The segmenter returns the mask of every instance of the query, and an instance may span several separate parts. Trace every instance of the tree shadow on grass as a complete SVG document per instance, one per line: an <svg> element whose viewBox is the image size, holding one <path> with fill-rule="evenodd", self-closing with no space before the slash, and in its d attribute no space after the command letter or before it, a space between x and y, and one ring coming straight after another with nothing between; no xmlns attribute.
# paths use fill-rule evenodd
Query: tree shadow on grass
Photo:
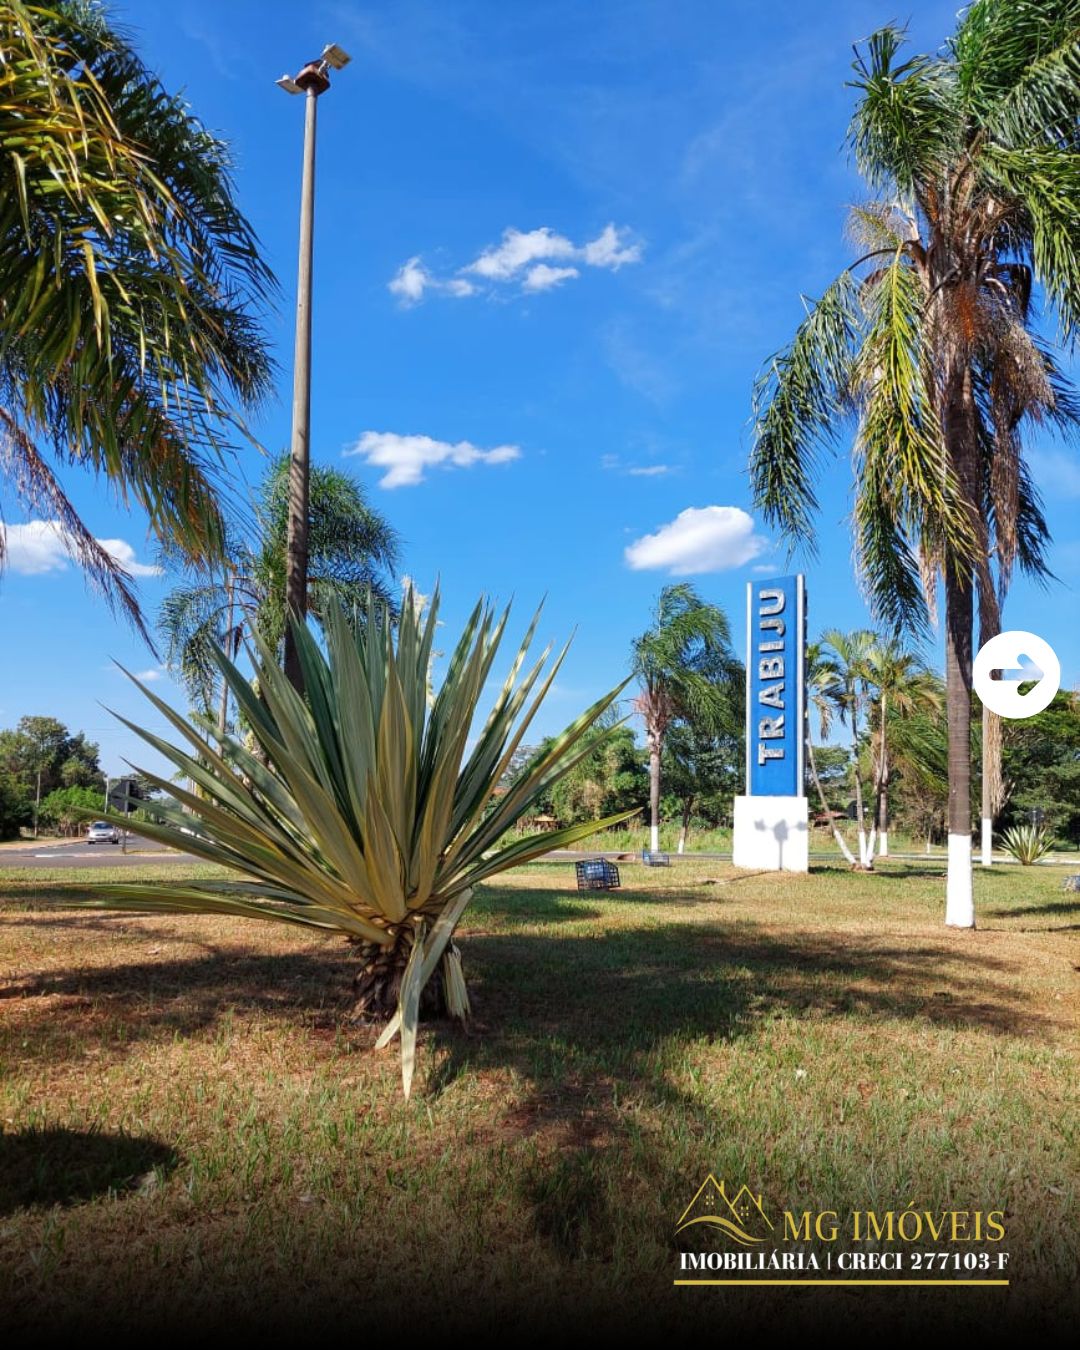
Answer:
<svg viewBox="0 0 1080 1350"><path fill-rule="evenodd" d="M118 931L129 931L127 927L133 917L131 913L118 912L105 913L70 910L59 912L53 906L53 912L29 911L20 911L21 916L17 918L4 915L3 928L65 929L114 933Z"/></svg>
<svg viewBox="0 0 1080 1350"><path fill-rule="evenodd" d="M1080 915L1080 900L1048 903L1037 901L1029 905L1023 905L1005 909L985 909L986 916L998 918L1021 917L1037 917L1041 915Z"/></svg>
<svg viewBox="0 0 1080 1350"><path fill-rule="evenodd" d="M930 865L892 864L886 867L876 865L870 872L862 874L877 880L882 880L904 881L916 878L926 878L939 879L946 876L946 869L942 864Z"/></svg>
<svg viewBox="0 0 1080 1350"><path fill-rule="evenodd" d="M172 1147L152 1138L109 1133L93 1130L80 1131L61 1128L29 1129L12 1133L0 1132L0 1216L24 1207L79 1204L110 1192L129 1190L140 1184L146 1186L177 1166L181 1157Z"/></svg>
<svg viewBox="0 0 1080 1350"><path fill-rule="evenodd" d="M563 933L556 938L526 934L464 936L461 944L468 974L475 977L481 1019L496 1028L514 1026L513 1044L528 1050L529 1042L557 1036L587 1047L621 1046L647 1052L673 1033L726 1039L777 1013L819 1018L857 1016L880 1020L920 1019L943 1025L1014 1035L1048 1033L1059 1024L1030 1005L1029 997L1000 979L1018 969L1015 962L983 952L965 951L960 959L951 947L924 941L900 942L850 933L792 933L781 937L748 921L715 921L614 930L604 935ZM481 1053L501 1054L498 1039L481 1042Z"/></svg>
<svg viewBox="0 0 1080 1350"><path fill-rule="evenodd" d="M469 976L475 978L478 1013L493 1033L475 1040L442 1028L433 1037L438 1056L423 1089L435 1101L463 1074L491 1072L501 1082L508 1067L526 1091L505 1114L492 1142L530 1141L516 1172L520 1199L556 1260L610 1263L613 1250L669 1248L659 1259L678 1270L675 1219L709 1167L737 1169L740 1182L754 1143L718 1127L717 1099L682 1087L680 1042L701 1062L723 1063L725 1043L757 1034L775 1017L794 1020L793 1046L799 1045L801 1020L810 1028L832 1019L849 1030L852 1042L875 1025L902 1022L1015 1037L1041 1037L1058 1028L1016 984L1017 964L999 956L942 943L846 933L777 934L746 922L713 921L613 932L603 943L566 933L551 947L520 934L462 943ZM858 1189L828 1189L820 1167L808 1156L798 1204L847 1212L866 1203ZM701 1174L688 1175L688 1151L671 1145L673 1137L700 1141ZM771 1196L771 1209L791 1203L788 1189ZM659 1197L672 1206L668 1230L656 1203ZM668 1314L673 1320L686 1310L672 1303ZM824 1296L824 1303L842 1299L842 1291ZM797 1327L796 1308L784 1306Z"/></svg>
<svg viewBox="0 0 1080 1350"><path fill-rule="evenodd" d="M479 1023L496 1033L489 1037L451 1037L443 1081L453 1081L457 1053L499 1058L513 1044L527 1057L543 1041L650 1049L674 1034L723 1038L741 1035L769 1016L915 1019L1009 1035L1047 1035L1056 1025L1013 986L993 976L1008 975L1016 965L986 952L965 951L961 962L951 947L922 940L907 943L850 933L794 932L780 936L751 922L719 919L574 932L568 923L555 933L505 930L506 924L593 919L599 911L559 892L538 888L514 893L512 903L491 894L460 935L467 975L477 977L474 989ZM289 1024L302 1020L346 1026L356 959L348 944L329 938L305 949L282 952L204 944L199 954L152 960L104 946L102 965L30 973L0 985L0 998L19 1001L6 1015L26 1057L63 1058L65 1036L74 1055L96 1038L116 1055L137 1042L197 1033L226 1014L264 1013ZM494 914L505 931L487 932L485 921ZM191 919L190 939L199 939L198 919Z"/></svg>
<svg viewBox="0 0 1080 1350"><path fill-rule="evenodd" d="M651 922L649 913L600 934L561 921L588 915L566 891L541 889L489 894L462 933L461 946L474 993L480 1035L468 1036L438 1024L424 1032L423 1069L415 1094L433 1104L467 1071L516 1071L526 1092L480 1120L471 1146L481 1163L505 1143L527 1142L515 1157L514 1212L543 1239L569 1280L584 1261L597 1286L592 1306L573 1304L578 1327L626 1305L624 1321L670 1333L680 1318L715 1322L715 1304L691 1303L669 1288L675 1253L659 1249L653 1281L636 1268L637 1288L616 1287L614 1251L656 1251L700 1180L689 1166L745 1167L747 1142L734 1131L726 1154L715 1099L685 1091L664 1065L668 1045L754 1036L774 1017L815 1023L835 1019L853 1041L868 1024L906 1022L1007 1036L1043 1036L1056 1028L1018 987L1017 964L961 941L843 932L785 932L726 917L716 906L699 921ZM36 1001L30 993L61 994L100 1007L129 1026L129 1041L171 1038L212 1024L225 1012L274 1015L289 1024L331 1005L334 1018L343 1024L354 960L345 944L329 939L299 951L267 953L230 947L168 961L129 960L102 941L102 967L32 975L22 982L21 1035L44 1046L59 1011L69 1016L85 1037L112 1035L86 1016L86 1007ZM433 1242L430 1269L416 1277L410 1316L429 1302L434 1315L452 1287L451 1312L519 1300L522 1322L542 1318L551 1289L530 1283L527 1262L516 1285L491 1293L473 1268L470 1285ZM257 1299L270 1270L278 1293L298 1300L302 1288L273 1264L274 1252L252 1247L242 1271ZM803 1290L771 1302L796 1332L804 1319ZM546 914L558 916L557 931L507 930L507 921ZM829 1192L812 1199L843 1210L865 1203L866 1195ZM215 1274L199 1294L226 1299L236 1282ZM664 1123L702 1145L679 1153L663 1133ZM387 1259L407 1267L387 1234ZM628 1115L627 1098L651 1109ZM902 1293L888 1289L890 1317ZM493 918L503 931L483 931ZM184 929L197 937L199 920Z"/></svg>

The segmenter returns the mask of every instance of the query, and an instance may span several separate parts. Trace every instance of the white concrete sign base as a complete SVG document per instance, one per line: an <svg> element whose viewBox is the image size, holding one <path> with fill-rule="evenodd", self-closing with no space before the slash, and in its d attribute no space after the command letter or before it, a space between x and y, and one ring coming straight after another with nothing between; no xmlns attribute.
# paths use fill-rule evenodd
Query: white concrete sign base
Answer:
<svg viewBox="0 0 1080 1350"><path fill-rule="evenodd" d="M809 838L808 801L805 796L740 796L734 798L733 862L736 867L764 871L808 872Z"/></svg>

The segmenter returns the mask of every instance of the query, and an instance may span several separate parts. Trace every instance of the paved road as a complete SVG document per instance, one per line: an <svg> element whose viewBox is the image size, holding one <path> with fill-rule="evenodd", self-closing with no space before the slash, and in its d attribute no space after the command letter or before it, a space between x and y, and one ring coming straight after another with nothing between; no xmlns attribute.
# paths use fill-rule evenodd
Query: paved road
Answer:
<svg viewBox="0 0 1080 1350"><path fill-rule="evenodd" d="M0 848L0 869L73 869L98 866L127 867L176 862L190 863L200 861L192 855L157 847L146 840L132 841L140 852L124 854L119 846L103 845L89 846L84 842L74 840L60 845L54 842L28 843L24 846ZM636 861L640 859L639 852L628 856L624 852L596 850L560 850L544 856L543 861L568 863L584 858L605 857L612 860ZM914 853L890 854L890 861L938 865L944 870L947 860L945 854ZM1044 860L1040 865L1066 866L1080 872L1080 857L1059 855ZM695 852L685 855L686 860L730 860L731 853ZM812 862L838 862L840 856L835 852L814 852L809 853ZM678 866L679 855L671 855L673 864ZM997 857L994 862L1006 862L1005 857Z"/></svg>
<svg viewBox="0 0 1080 1350"><path fill-rule="evenodd" d="M52 842L29 842L24 846L0 849L0 869L71 869L100 866L107 867L125 867L164 863L199 861L189 854L176 852L156 846L145 840L131 841L129 847L138 847L139 853L123 853L120 845L115 846L106 844L88 845L83 841L73 840L60 844Z"/></svg>

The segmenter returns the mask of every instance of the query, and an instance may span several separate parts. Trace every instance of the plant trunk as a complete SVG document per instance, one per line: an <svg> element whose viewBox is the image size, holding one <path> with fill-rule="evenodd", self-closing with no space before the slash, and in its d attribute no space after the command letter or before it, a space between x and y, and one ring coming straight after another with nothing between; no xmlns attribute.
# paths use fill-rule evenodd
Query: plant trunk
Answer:
<svg viewBox="0 0 1080 1350"><path fill-rule="evenodd" d="M349 939L362 965L353 980L354 1003L351 1016L355 1020L370 1023L381 1023L389 1020L397 1010L401 985L413 946L413 930L407 929L400 932L389 947L358 939ZM421 993L420 1006L421 1020L448 1017L441 961Z"/></svg>
<svg viewBox="0 0 1080 1350"><path fill-rule="evenodd" d="M1000 718L983 704L982 713L981 827L981 864L986 867L992 866L993 822L1003 803L1002 776L1002 726Z"/></svg>
<svg viewBox="0 0 1080 1350"><path fill-rule="evenodd" d="M879 775L877 789L876 819L879 836L878 855L883 858L888 857L888 800L889 768L887 742L887 696L883 693L881 700L880 755Z"/></svg>
<svg viewBox="0 0 1080 1350"><path fill-rule="evenodd" d="M661 747L659 737L654 735L649 737L650 753L650 822L651 826L650 849L654 852L659 851L659 827L660 813L659 809L660 789Z"/></svg>
<svg viewBox="0 0 1080 1350"><path fill-rule="evenodd" d="M834 838L844 857L853 868L856 864L855 859L833 819L818 775L812 742L808 733L806 740L807 754L812 777L818 793L823 813L829 817Z"/></svg>
<svg viewBox="0 0 1080 1350"><path fill-rule="evenodd" d="M872 871L873 865L867 844L867 809L863 796L863 776L859 771L859 694L854 682L850 688L850 714L852 714L852 777L855 782L855 810L856 818L859 823L859 867L865 871Z"/></svg>
<svg viewBox="0 0 1080 1350"><path fill-rule="evenodd" d="M993 816L992 797L992 787L988 770L986 742L988 735L989 710L984 705L982 711L982 733L983 745L981 787L981 866L992 867Z"/></svg>
<svg viewBox="0 0 1080 1350"><path fill-rule="evenodd" d="M690 796L683 801L683 809L680 833L677 851L679 855L683 855L688 834L694 798Z"/></svg>
<svg viewBox="0 0 1080 1350"><path fill-rule="evenodd" d="M859 844L859 867L864 870L872 870L872 863L868 854L868 844L866 830L864 798L862 788L861 774L858 765L858 738L854 696L852 702L852 764L856 803Z"/></svg>
<svg viewBox="0 0 1080 1350"><path fill-rule="evenodd" d="M948 805L948 852L946 925L974 928L971 833L971 693L973 592L970 582L956 576L951 566L947 566L945 582L946 608L946 694L948 737L949 800Z"/></svg>
<svg viewBox="0 0 1080 1350"><path fill-rule="evenodd" d="M971 796L971 722L974 604L974 569L954 557L947 549L944 562L949 799L948 804L948 851L945 923L952 927L975 928L973 895ZM981 532L977 487L978 461L970 372L966 368L953 377L944 421L948 453L977 538Z"/></svg>

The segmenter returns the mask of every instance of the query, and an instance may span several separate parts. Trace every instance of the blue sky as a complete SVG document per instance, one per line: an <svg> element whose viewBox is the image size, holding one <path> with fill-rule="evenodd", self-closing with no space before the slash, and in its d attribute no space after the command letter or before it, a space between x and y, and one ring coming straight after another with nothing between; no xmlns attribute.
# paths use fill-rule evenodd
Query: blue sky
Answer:
<svg viewBox="0 0 1080 1350"><path fill-rule="evenodd" d="M788 570L767 527L753 516L745 473L751 382L763 359L788 339L801 314L799 294L817 295L850 257L842 235L845 205L863 196L842 144L850 108L851 43L898 15L882 0L757 4L664 0L516 3L458 0L373 3L129 2L112 6L168 86L183 89L199 116L234 145L239 197L284 288L271 328L280 364L279 396L252 428L269 451L288 445L298 183L304 106L272 83L336 40L354 56L320 104L312 444L316 459L352 468L404 538L404 568L426 592L440 577L449 638L481 592L514 599L520 628L545 594L544 636L577 639L536 731L554 731L624 675L630 639L646 625L652 599L678 566L731 615L740 647L745 584L759 572ZM105 770L119 772L124 757L154 763L99 704L156 725L159 719L109 662L156 673L155 691L186 707L149 652L91 595L47 539L25 537L0 585L5 658L0 676L0 726L26 713L53 714L101 742ZM1018 579L1006 609L1006 624L1038 631L1058 650L1068 686L1080 680L1075 588L1080 576L1080 455L1034 440L1032 461L1047 498L1058 584L1044 594ZM849 462L841 456L822 487L820 558L806 566L811 632L868 623L850 565ZM143 520L116 508L99 485L67 479L77 506L99 537L122 542L139 565L153 562ZM909 5L913 50L933 49L954 25L956 2ZM149 574L140 586L153 611L169 582ZM244 451L239 469L254 484L263 466L256 451Z"/></svg>

